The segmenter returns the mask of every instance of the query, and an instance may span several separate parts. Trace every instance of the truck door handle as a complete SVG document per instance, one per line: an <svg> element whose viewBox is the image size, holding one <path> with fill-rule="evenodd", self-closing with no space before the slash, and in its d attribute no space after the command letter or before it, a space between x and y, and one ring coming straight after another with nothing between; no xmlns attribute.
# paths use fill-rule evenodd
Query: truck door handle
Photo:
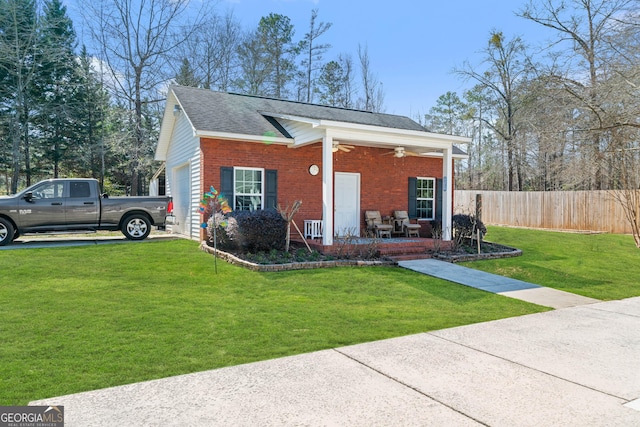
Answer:
<svg viewBox="0 0 640 427"><path fill-rule="evenodd" d="M52 202L51 205L62 205L62 203L60 202Z"/></svg>
<svg viewBox="0 0 640 427"><path fill-rule="evenodd" d="M85 205L92 205L95 203L93 202L84 202Z"/></svg>

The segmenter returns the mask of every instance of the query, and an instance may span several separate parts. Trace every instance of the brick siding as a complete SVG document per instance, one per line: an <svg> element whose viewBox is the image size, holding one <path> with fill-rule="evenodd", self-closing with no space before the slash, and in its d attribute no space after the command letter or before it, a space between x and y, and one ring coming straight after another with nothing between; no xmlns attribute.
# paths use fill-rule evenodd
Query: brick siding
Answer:
<svg viewBox="0 0 640 427"><path fill-rule="evenodd" d="M294 220L301 229L304 219L322 219L322 152L320 143L300 148L292 148L282 145L253 142L232 141L202 138L201 143L202 180L200 188L220 187L220 167L251 167L278 170L278 203L283 207L297 200L302 200L302 206ZM350 153L339 151L334 154L334 172L361 173L361 227L365 227L364 218L364 210L379 210L383 216L392 214L394 210L408 210L408 177L442 178L442 159L412 157L396 158L389 153L393 150L356 146ZM315 176L309 174L308 169L311 164L317 164L320 168L320 173Z"/></svg>

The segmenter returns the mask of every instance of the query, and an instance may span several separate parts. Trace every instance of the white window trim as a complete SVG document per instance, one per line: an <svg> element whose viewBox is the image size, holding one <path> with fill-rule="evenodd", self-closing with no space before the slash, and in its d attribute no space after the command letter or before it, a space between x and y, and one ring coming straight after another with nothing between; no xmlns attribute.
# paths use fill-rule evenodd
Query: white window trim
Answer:
<svg viewBox="0 0 640 427"><path fill-rule="evenodd" d="M264 168L246 167L238 166L234 166L233 181L233 187L234 191L233 198L233 207L235 210L236 202L236 198L239 196L256 196L256 194L236 193L236 171L238 170L247 171L245 170L257 171L261 171L261 189L260 195L261 201L260 205L262 210L264 209L265 201L265 181L266 177Z"/></svg>
<svg viewBox="0 0 640 427"><path fill-rule="evenodd" d="M417 208L417 202L420 200L432 200L433 204L432 209L432 218L422 218L418 217L417 220L420 221L431 221L435 219L436 211L437 187L436 189L437 182L436 178L430 177L416 177L416 191L418 191L418 180L429 180L433 182L433 198L421 198L416 196L416 210Z"/></svg>

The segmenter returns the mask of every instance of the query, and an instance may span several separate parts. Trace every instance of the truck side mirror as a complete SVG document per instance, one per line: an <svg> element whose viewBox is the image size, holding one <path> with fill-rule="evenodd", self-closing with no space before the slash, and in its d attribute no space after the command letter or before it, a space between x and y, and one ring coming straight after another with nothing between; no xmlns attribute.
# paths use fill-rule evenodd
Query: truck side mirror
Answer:
<svg viewBox="0 0 640 427"><path fill-rule="evenodd" d="M23 199L28 202L32 202L33 198L33 193L31 192L27 192L23 195Z"/></svg>

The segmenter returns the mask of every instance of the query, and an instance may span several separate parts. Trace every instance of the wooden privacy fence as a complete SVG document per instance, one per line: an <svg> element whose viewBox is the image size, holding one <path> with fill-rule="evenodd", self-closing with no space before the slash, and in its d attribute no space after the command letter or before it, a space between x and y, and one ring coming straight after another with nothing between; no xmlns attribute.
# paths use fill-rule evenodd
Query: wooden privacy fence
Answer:
<svg viewBox="0 0 640 427"><path fill-rule="evenodd" d="M583 191L519 192L467 190L454 190L454 213L462 213L475 214L476 194L482 194L482 220L485 224L514 226L547 229L621 233L632 233L623 209L609 191Z"/></svg>

